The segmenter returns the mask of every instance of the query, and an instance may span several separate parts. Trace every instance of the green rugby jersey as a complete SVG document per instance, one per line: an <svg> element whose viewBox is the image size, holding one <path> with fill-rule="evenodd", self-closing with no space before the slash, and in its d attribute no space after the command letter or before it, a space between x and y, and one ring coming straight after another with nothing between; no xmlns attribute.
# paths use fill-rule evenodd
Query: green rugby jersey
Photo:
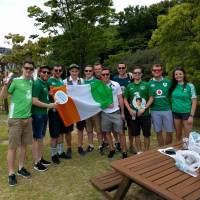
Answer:
<svg viewBox="0 0 200 200"><path fill-rule="evenodd" d="M172 110L173 112L182 113L189 113L191 112L192 98L197 98L195 87L192 83L187 83L185 87L184 88L183 84L177 84L176 88L173 91L171 96L172 100Z"/></svg>
<svg viewBox="0 0 200 200"><path fill-rule="evenodd" d="M133 109L137 111L141 109L144 109L147 101L148 101L149 97L149 93L148 84L147 82L142 81L138 83L131 82L133 83L128 84L127 89L126 87L124 95L125 97L131 105ZM144 113L143 112L143 116L149 115L149 109L146 109Z"/></svg>
<svg viewBox="0 0 200 200"><path fill-rule="evenodd" d="M169 95L169 90L171 86L171 81L165 78L163 78L159 81L154 80L156 79L151 79L148 84L149 84L149 95L154 97L154 99L153 103L151 107L151 110L156 111L166 111L171 110L171 107Z"/></svg>

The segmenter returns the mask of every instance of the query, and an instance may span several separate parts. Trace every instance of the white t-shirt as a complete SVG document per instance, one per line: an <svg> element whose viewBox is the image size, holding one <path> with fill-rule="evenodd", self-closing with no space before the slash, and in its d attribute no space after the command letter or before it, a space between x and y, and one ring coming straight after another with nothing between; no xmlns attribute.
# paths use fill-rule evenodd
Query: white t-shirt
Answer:
<svg viewBox="0 0 200 200"><path fill-rule="evenodd" d="M112 81L110 81L107 85L107 86L112 88L113 102L114 107L113 108L109 108L103 109L103 112L108 113L112 113L117 111L121 108L119 108L119 104L118 95L122 95L122 91L120 86L118 82Z"/></svg>

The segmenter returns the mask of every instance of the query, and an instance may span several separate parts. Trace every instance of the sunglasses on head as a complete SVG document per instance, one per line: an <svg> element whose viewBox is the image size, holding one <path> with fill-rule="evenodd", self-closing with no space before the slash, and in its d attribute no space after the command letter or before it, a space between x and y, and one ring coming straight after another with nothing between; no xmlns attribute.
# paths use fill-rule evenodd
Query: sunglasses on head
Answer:
<svg viewBox="0 0 200 200"><path fill-rule="evenodd" d="M125 69L125 67L118 67L119 70Z"/></svg>
<svg viewBox="0 0 200 200"><path fill-rule="evenodd" d="M102 76L110 76L110 74L108 73L103 73Z"/></svg>
<svg viewBox="0 0 200 200"><path fill-rule="evenodd" d="M83 70L86 72L92 72L92 70Z"/></svg>
<svg viewBox="0 0 200 200"><path fill-rule="evenodd" d="M31 67L22 67L26 70L34 71L33 70L35 69Z"/></svg>
<svg viewBox="0 0 200 200"><path fill-rule="evenodd" d="M62 70L60 69L56 69L53 71L58 72L60 72L61 74Z"/></svg>

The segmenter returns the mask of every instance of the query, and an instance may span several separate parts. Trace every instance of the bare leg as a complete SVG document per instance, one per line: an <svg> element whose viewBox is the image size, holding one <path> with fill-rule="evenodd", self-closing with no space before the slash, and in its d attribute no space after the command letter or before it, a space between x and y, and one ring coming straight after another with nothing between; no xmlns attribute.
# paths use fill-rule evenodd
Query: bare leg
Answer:
<svg viewBox="0 0 200 200"><path fill-rule="evenodd" d="M126 152L127 151L126 142L126 138L124 133L120 133L122 134L119 134L120 144L121 144L122 152Z"/></svg>
<svg viewBox="0 0 200 200"><path fill-rule="evenodd" d="M19 149L19 168L20 170L23 166L24 168L24 162L26 154L26 145L21 145Z"/></svg>
<svg viewBox="0 0 200 200"><path fill-rule="evenodd" d="M65 139L67 146L67 148L71 148L71 140L72 142L71 132L65 134Z"/></svg>
<svg viewBox="0 0 200 200"><path fill-rule="evenodd" d="M78 130L78 147L82 147L83 145L83 130Z"/></svg>
<svg viewBox="0 0 200 200"><path fill-rule="evenodd" d="M150 146L150 137L144 137L144 151L145 151L149 150Z"/></svg>
<svg viewBox="0 0 200 200"><path fill-rule="evenodd" d="M131 127L128 126L128 130L129 142L129 148L133 148L133 139L134 137L132 135L132 131Z"/></svg>
<svg viewBox="0 0 200 200"><path fill-rule="evenodd" d="M189 137L189 133L192 131L193 123L194 122L188 122L188 120L183 120L184 136L187 137Z"/></svg>
<svg viewBox="0 0 200 200"><path fill-rule="evenodd" d="M109 146L111 151L116 149L114 148L113 143L113 142L111 133L109 132L110 133L106 133L107 140L109 144Z"/></svg>
<svg viewBox="0 0 200 200"><path fill-rule="evenodd" d="M8 149L7 158L8 167L8 171L9 175L16 173L15 172L14 167L16 155L16 149Z"/></svg>
<svg viewBox="0 0 200 200"><path fill-rule="evenodd" d="M101 132L97 132L98 144L100 146L102 146L103 141L102 134Z"/></svg>
<svg viewBox="0 0 200 200"><path fill-rule="evenodd" d="M164 146L164 140L162 132L158 132L157 135L157 140L159 147Z"/></svg>
<svg viewBox="0 0 200 200"><path fill-rule="evenodd" d="M138 151L142 151L141 143L140 136L136 136L135 138L137 151L140 152Z"/></svg>
<svg viewBox="0 0 200 200"><path fill-rule="evenodd" d="M39 161L38 158L39 157L38 152L38 147L39 145L37 140L33 139L32 144L32 151L35 164L36 163Z"/></svg>
<svg viewBox="0 0 200 200"><path fill-rule="evenodd" d="M167 132L166 135L165 145L172 144L173 138L173 133L171 132Z"/></svg>
<svg viewBox="0 0 200 200"><path fill-rule="evenodd" d="M180 141L182 137L182 121L179 119L174 119L174 125L176 133L176 142Z"/></svg>
<svg viewBox="0 0 200 200"><path fill-rule="evenodd" d="M88 137L88 144L93 144L93 134L94 136L93 132L89 132L87 133Z"/></svg>

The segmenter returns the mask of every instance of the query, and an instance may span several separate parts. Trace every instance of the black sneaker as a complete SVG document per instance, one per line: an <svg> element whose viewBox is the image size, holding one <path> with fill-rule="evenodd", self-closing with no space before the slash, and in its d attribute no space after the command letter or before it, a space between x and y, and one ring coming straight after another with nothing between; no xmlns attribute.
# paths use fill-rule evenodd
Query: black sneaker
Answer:
<svg viewBox="0 0 200 200"><path fill-rule="evenodd" d="M109 158L111 159L114 158L115 150L113 150L109 152L108 157Z"/></svg>
<svg viewBox="0 0 200 200"><path fill-rule="evenodd" d="M58 157L62 159L67 159L67 157L65 153L65 152L60 153L62 154L58 154Z"/></svg>
<svg viewBox="0 0 200 200"><path fill-rule="evenodd" d="M122 159L124 159L128 157L127 152L123 152L122 155Z"/></svg>
<svg viewBox="0 0 200 200"><path fill-rule="evenodd" d="M66 158L69 159L73 158L72 157L72 152L71 148L67 148L66 154Z"/></svg>
<svg viewBox="0 0 200 200"><path fill-rule="evenodd" d="M30 178L31 176L31 175L23 166L20 170L19 169L17 174L21 176L26 178Z"/></svg>
<svg viewBox="0 0 200 200"><path fill-rule="evenodd" d="M8 179L9 186L13 186L17 185L17 181L16 176L17 175L13 174L9 176Z"/></svg>
<svg viewBox="0 0 200 200"><path fill-rule="evenodd" d="M54 164L58 165L60 162L58 155L55 155L51 157L53 164Z"/></svg>
<svg viewBox="0 0 200 200"><path fill-rule="evenodd" d="M100 148L99 146L99 151L100 155L104 155L104 150L102 146Z"/></svg>
<svg viewBox="0 0 200 200"><path fill-rule="evenodd" d="M40 163L45 166L48 166L52 163L49 161L45 160L42 158L41 157Z"/></svg>
<svg viewBox="0 0 200 200"><path fill-rule="evenodd" d="M115 147L117 151L121 151L120 143L118 141L116 144L115 142Z"/></svg>
<svg viewBox="0 0 200 200"><path fill-rule="evenodd" d="M88 152L92 152L94 149L95 148L89 145L86 150Z"/></svg>
<svg viewBox="0 0 200 200"><path fill-rule="evenodd" d="M84 156L86 153L83 149L82 147L78 147L78 151L79 155Z"/></svg>
<svg viewBox="0 0 200 200"><path fill-rule="evenodd" d="M48 168L45 166L39 161L38 163L34 165L34 169L38 171L43 172L47 170Z"/></svg>
<svg viewBox="0 0 200 200"><path fill-rule="evenodd" d="M107 143L103 142L102 145L103 148L106 148L110 145Z"/></svg>

